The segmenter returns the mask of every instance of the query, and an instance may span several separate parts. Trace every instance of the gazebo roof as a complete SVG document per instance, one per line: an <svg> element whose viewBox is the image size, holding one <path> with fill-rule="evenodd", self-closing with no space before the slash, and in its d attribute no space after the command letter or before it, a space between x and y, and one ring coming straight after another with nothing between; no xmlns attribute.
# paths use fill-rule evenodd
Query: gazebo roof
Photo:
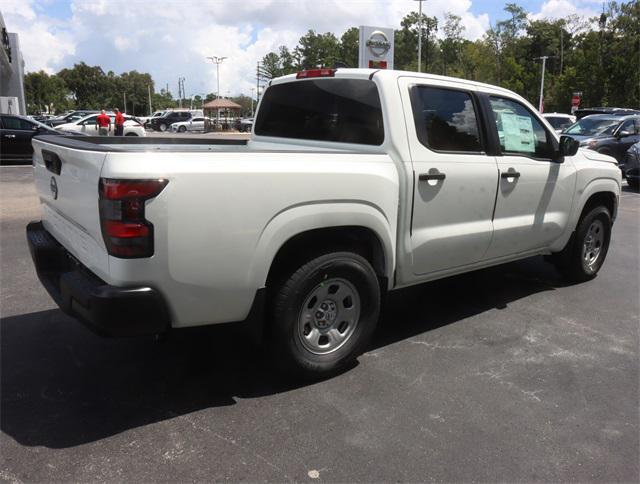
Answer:
<svg viewBox="0 0 640 484"><path fill-rule="evenodd" d="M240 105L234 102L227 99L218 99L205 103L203 107L205 109L230 109L239 110L243 108Z"/></svg>

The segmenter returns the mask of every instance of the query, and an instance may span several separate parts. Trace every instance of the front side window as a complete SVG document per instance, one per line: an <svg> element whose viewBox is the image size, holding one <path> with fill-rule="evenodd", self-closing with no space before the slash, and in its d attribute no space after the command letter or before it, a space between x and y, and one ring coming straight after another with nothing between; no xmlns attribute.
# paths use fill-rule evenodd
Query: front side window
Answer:
<svg viewBox="0 0 640 484"><path fill-rule="evenodd" d="M471 95L467 92L442 88L425 86L415 86L412 90L412 107L417 135L422 144L436 151L466 152L479 153L483 151L479 133L477 116Z"/></svg>
<svg viewBox="0 0 640 484"><path fill-rule="evenodd" d="M97 116L93 116L83 121L83 123L81 124L90 126L98 124L97 123Z"/></svg>
<svg viewBox="0 0 640 484"><path fill-rule="evenodd" d="M619 130L619 132L624 131L626 131L632 134L636 134L638 133L637 126L633 119L629 119L623 123L622 124Z"/></svg>
<svg viewBox="0 0 640 484"><path fill-rule="evenodd" d="M528 156L534 158L551 159L553 155L553 145L548 141L547 133L543 126L533 114L521 104L512 100L490 96L490 103L495 119L501 149L504 154L516 154Z"/></svg>
<svg viewBox="0 0 640 484"><path fill-rule="evenodd" d="M313 79L273 85L266 90L256 120L255 135L287 138L372 145L381 145L384 140L384 131L382 111L377 88L374 82L366 79Z"/></svg>
<svg viewBox="0 0 640 484"><path fill-rule="evenodd" d="M34 127L34 125L28 121L19 118L13 117L2 117L3 123L5 129L18 130L32 130Z"/></svg>

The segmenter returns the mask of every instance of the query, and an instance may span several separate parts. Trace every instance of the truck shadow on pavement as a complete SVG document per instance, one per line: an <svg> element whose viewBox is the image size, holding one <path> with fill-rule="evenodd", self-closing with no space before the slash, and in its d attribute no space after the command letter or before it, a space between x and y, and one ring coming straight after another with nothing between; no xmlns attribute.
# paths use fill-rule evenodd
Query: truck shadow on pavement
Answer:
<svg viewBox="0 0 640 484"><path fill-rule="evenodd" d="M148 424L182 416L201 409L235 404L235 397L252 398L284 392L303 386L273 372L268 359L245 339L232 325L176 332L175 337L159 342L149 339L106 339L96 336L57 309L4 318L1 323L0 387L1 393L0 429L22 445L67 448L95 441ZM505 308L510 302L563 285L552 267L535 258L415 287L393 293L386 303L379 329L371 346L373 350L495 308Z"/></svg>

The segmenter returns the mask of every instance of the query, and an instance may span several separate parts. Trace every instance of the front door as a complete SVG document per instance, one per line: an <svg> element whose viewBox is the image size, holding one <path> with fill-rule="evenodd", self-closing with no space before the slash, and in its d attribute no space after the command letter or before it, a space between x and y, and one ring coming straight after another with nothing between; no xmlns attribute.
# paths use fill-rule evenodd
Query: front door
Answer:
<svg viewBox="0 0 640 484"><path fill-rule="evenodd" d="M406 117L412 165L414 174L411 240L413 273L417 276L429 274L475 263L482 259L490 244L493 229L492 218L498 175L495 157L485 154L486 141L480 128L480 111L476 94L472 88L461 89L457 83L444 81L435 86L426 84L424 79L407 77L399 80Z"/></svg>
<svg viewBox="0 0 640 484"><path fill-rule="evenodd" d="M1 155L3 159L22 160L31 159L33 153L33 149L31 145L31 140L37 129L36 125L24 119L13 116L7 115L2 117L2 131L0 143Z"/></svg>
<svg viewBox="0 0 640 484"><path fill-rule="evenodd" d="M612 156L616 158L621 163L625 158L626 153L631 146L640 140L640 117L636 117L627 120L621 124L614 134L617 140L612 149Z"/></svg>
<svg viewBox="0 0 640 484"><path fill-rule="evenodd" d="M576 169L568 156L562 164L555 159L553 135L525 105L515 100L497 96L489 96L489 102L494 118L492 129L497 130L501 153L496 159L500 173L494 218L494 234L490 249L486 254L487 259L513 255L547 247L563 234L567 224L576 182Z"/></svg>

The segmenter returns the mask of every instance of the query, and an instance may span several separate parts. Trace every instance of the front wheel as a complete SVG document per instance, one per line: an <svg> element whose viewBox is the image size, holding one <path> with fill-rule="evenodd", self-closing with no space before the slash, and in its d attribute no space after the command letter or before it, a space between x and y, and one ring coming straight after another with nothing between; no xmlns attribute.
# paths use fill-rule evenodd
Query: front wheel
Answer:
<svg viewBox="0 0 640 484"><path fill-rule="evenodd" d="M376 326L380 310L380 288L376 274L367 260L357 254L349 252L335 252L318 257L301 266L274 289L271 316L273 331L270 339L278 361L284 369L306 377L314 378L332 375L344 368L363 352Z"/></svg>
<svg viewBox="0 0 640 484"><path fill-rule="evenodd" d="M167 125L164 123L163 123L159 125L159 128L161 132L165 132L167 129Z"/></svg>
<svg viewBox="0 0 640 484"><path fill-rule="evenodd" d="M560 252L554 255L552 260L560 272L571 282L582 282L594 278L602 266L607 254L610 242L612 221L609 211L604 206L596 206L583 216L566 247Z"/></svg>
<svg viewBox="0 0 640 484"><path fill-rule="evenodd" d="M184 126L180 126L178 129L179 132L182 133L186 132L186 127Z"/></svg>

